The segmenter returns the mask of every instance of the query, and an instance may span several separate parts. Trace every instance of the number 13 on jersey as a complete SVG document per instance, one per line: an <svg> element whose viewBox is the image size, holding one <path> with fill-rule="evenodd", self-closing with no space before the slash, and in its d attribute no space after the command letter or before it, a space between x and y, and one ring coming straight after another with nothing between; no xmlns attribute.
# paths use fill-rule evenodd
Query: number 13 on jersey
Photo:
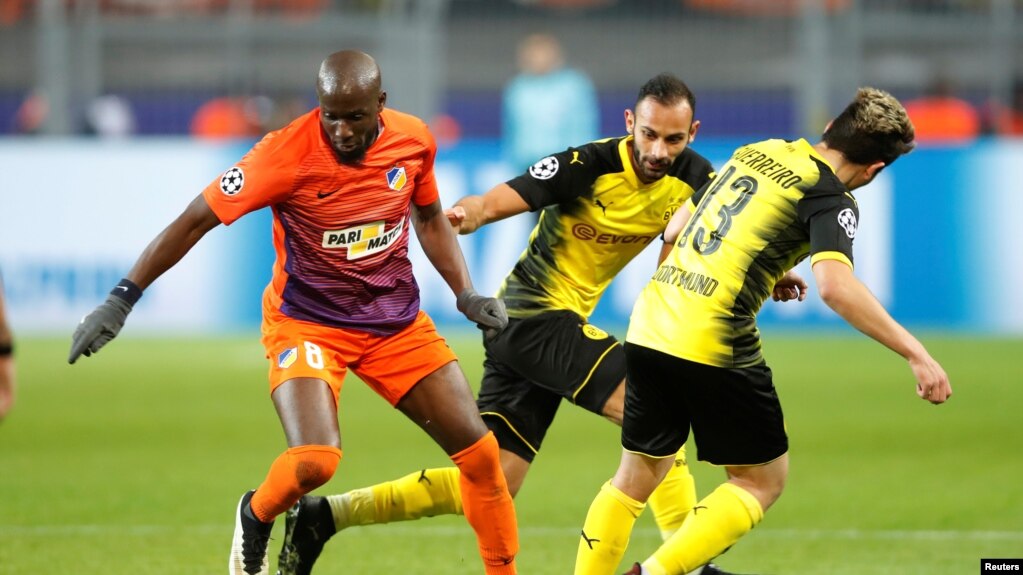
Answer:
<svg viewBox="0 0 1023 575"><path fill-rule="evenodd" d="M732 218L738 215L749 203L758 188L758 183L752 176L744 175L734 178L736 170L735 166L730 166L717 177L706 193L683 232L677 244L681 249L692 238L694 250L704 256L712 254L719 249L723 239L732 227ZM718 221L716 227L709 229L700 223L700 219L706 210L717 206Z"/></svg>

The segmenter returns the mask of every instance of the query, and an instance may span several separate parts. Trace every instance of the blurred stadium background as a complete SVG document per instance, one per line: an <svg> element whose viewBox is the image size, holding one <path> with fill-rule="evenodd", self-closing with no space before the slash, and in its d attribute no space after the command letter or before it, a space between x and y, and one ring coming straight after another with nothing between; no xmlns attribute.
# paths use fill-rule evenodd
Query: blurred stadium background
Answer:
<svg viewBox="0 0 1023 575"><path fill-rule="evenodd" d="M292 97L311 101L311 73L325 54L342 46L360 47L374 54L382 65L394 105L428 119L444 113L457 120L465 137L496 137L498 127L497 95L515 71L514 45L529 32L554 32L565 46L570 62L590 74L600 91L604 131L620 131L620 108L630 103L638 85L659 69L679 73L699 91L707 136L814 133L856 85L878 84L903 97L921 94L939 72L976 105L1010 101L1013 82L1023 74L1020 57L1023 21L1018 0L207 0L4 0L0 7L0 46L6 56L0 64L0 131L13 131L16 107L34 89L48 97L50 113L40 132L69 135L84 130L87 105L97 97L110 94L126 97L137 114L139 134L187 134L191 116L206 99L227 96L265 96L286 104Z"/></svg>
<svg viewBox="0 0 1023 575"><path fill-rule="evenodd" d="M860 197L865 213L858 248L859 273L903 322L940 329L1023 333L1020 266L1006 264L1005 254L1023 252L1023 234L1015 223L1023 205L1023 183L1015 175L1023 161L1023 4L1018 0L486 0L2 0L0 15L0 177L4 198L0 219L0 260L17 329L22 332L64 331L122 276L143 246L206 184L234 162L258 136L314 106L314 73L325 54L344 47L364 48L380 61L391 106L420 115L433 125L439 140L438 171L446 204L515 174L501 143L501 91L516 73L516 46L527 35L543 31L559 38L569 65L590 76L596 89L601 135L623 132L622 110L632 105L638 86L661 70L679 74L696 90L702 127L695 148L718 164L742 141L771 136L814 138L860 84L880 86L909 101L928 96L939 82L970 111L974 125L952 139L923 141L920 150L898 163ZM151 290L133 317L132 329L193 331L250 329L258 324L258 294L269 270L266 214L239 223L240 231L218 233ZM530 224L524 217L462 240L480 286L492 291L517 257ZM615 284L595 319L603 323L623 323L653 261L652 250ZM443 321L456 320L450 296L429 269L423 271L425 306ZM784 326L837 325L833 315L818 304L779 311ZM195 285L220 285L199 295ZM763 319L771 325L777 314L771 308ZM952 114L939 107L938 122Z"/></svg>
<svg viewBox="0 0 1023 575"><path fill-rule="evenodd" d="M766 137L815 137L861 84L879 86L909 102L930 95L939 82L975 113L974 131L926 141L862 192L856 271L900 321L919 332L952 376L956 397L944 408L927 408L912 395L911 375L899 358L845 327L814 295L802 305L766 305L762 322L796 450L791 488L762 526L721 560L729 568L770 573L978 573L980 557L1023 557L1023 425L1023 361L1023 225L1023 0L0 0L0 265L18 348L20 399L0 428L0 573L208 573L222 568L236 496L261 476L284 444L270 403L263 394L264 366L257 340L260 294L270 273L269 214L257 213L212 234L145 294L116 344L71 369L65 362L70 331L124 273L151 238L262 134L314 106L313 80L322 57L343 47L367 50L381 63L390 105L430 121L441 144L437 167L445 203L482 191L516 173L501 143L501 92L516 72L516 44L531 33L557 36L570 65L589 76L597 89L600 133L617 136L640 83L662 70L680 75L696 91L702 127L694 148L719 165L738 143ZM566 408L518 501L523 532L523 573L568 573L588 500L618 461L616 429L593 417ZM473 540L458 518L353 532L326 554L323 572L477 573ZM322 492L359 486L446 461L419 433L357 383L346 385L342 408L347 457L338 475ZM479 288L493 292L526 243L530 220L518 217L460 239ZM479 380L480 348L443 283L414 249L425 306L450 336L472 382ZM621 336L634 297L654 267L652 249L615 281L593 319ZM640 560L657 540L650 522L636 534L629 558ZM229 113L203 131L196 120L210 103ZM702 489L719 481L718 470L696 466Z"/></svg>

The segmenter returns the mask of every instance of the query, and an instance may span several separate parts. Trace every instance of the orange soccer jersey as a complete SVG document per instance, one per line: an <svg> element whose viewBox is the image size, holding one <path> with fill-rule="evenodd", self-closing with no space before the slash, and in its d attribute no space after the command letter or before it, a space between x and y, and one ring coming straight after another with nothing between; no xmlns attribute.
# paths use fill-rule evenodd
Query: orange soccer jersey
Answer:
<svg viewBox="0 0 1023 575"><path fill-rule="evenodd" d="M380 115L381 132L359 165L340 164L320 126L317 108L280 130L266 135L241 161L204 189L204 198L222 222L228 225L247 213L270 205L273 212L273 240L276 256L271 283L264 292L264 310L279 310L290 318L336 327L356 329L379 335L393 334L413 322L419 310L419 293L408 256L408 229L412 204L427 205L439 198L433 170L436 145L422 120L387 108Z"/></svg>

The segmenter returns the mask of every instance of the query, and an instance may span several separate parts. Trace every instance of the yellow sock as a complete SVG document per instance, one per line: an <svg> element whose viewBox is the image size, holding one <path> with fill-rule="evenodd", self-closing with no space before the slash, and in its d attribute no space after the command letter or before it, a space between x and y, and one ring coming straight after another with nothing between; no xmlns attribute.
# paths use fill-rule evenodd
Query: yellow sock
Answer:
<svg viewBox="0 0 1023 575"><path fill-rule="evenodd" d="M607 481L591 504L582 531L574 571L575 575L610 575L614 573L624 554L636 519L644 509L645 505L633 499Z"/></svg>
<svg viewBox="0 0 1023 575"><path fill-rule="evenodd" d="M724 483L697 504L683 525L642 565L652 573L688 573L712 560L734 544L763 518L763 510L758 500L749 492L731 483Z"/></svg>
<svg viewBox="0 0 1023 575"><path fill-rule="evenodd" d="M676 454L674 464L659 486L654 490L648 500L649 505L661 534L662 540L667 540L682 524L686 517L697 501L695 483L687 465L685 445Z"/></svg>
<svg viewBox="0 0 1023 575"><path fill-rule="evenodd" d="M430 516L463 513L459 483L459 470L453 467L421 470L398 479L351 491L344 494L327 496L337 531L351 526L384 523L417 519Z"/></svg>

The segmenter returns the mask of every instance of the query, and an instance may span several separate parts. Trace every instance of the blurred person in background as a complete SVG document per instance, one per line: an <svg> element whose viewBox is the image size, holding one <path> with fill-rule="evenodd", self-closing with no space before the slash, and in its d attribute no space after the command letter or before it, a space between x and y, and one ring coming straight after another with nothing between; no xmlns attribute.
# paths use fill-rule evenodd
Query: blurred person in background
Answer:
<svg viewBox="0 0 1023 575"><path fill-rule="evenodd" d="M620 465L613 478L602 486L587 513L577 550L576 575L613 575L625 552L634 523L692 431L700 459L725 468L727 480L697 504L678 530L641 564L636 563L625 575L674 575L689 573L726 551L762 520L764 513L781 494L788 475L788 440L781 406L763 353L755 316L778 282L792 276L792 268L807 256L822 300L854 327L905 358L916 380L915 395L935 405L945 402L952 394L947 374L915 337L897 323L853 273L852 245L858 226L858 205L850 192L871 182L878 172L914 148L914 128L903 106L885 91L863 87L840 115L829 123L819 143L770 139L738 148L709 185L696 192L674 215L663 236L671 249L635 303L624 347L628 372ZM789 284L800 301L806 297L806 283Z"/></svg>
<svg viewBox="0 0 1023 575"><path fill-rule="evenodd" d="M1023 136L1023 78L1019 78L1013 84L1009 105L994 101L985 108L985 133L1002 136L1015 137Z"/></svg>
<svg viewBox="0 0 1023 575"><path fill-rule="evenodd" d="M485 422L498 438L503 469L513 495L518 493L563 400L621 425L624 401L625 356L616 338L587 321L613 277L661 234L674 211L710 178L712 165L689 147L698 132L699 121L694 119L696 99L686 84L674 76L662 73L640 88L634 110L625 110L626 135L576 146L542 158L518 177L498 185L482 195L462 198L448 211L451 224L461 234L473 233L482 226L529 211L542 213L527 247L497 293L505 302L510 318L507 329L482 341L486 352L483 377L477 403ZM349 527L461 513L457 468L422 469L399 479L329 497L305 496L287 515L279 575L308 575L325 542L336 532ZM671 471L656 492L652 504L655 520L665 539L679 527L696 502L695 484L686 464L685 448L678 448ZM705 575L723 572L711 565Z"/></svg>
<svg viewBox="0 0 1023 575"><path fill-rule="evenodd" d="M267 108L266 103L259 97L246 97L239 96L214 98L203 103L196 111L191 120L190 133L198 138L211 139L250 138L260 137L266 133Z"/></svg>
<svg viewBox="0 0 1023 575"><path fill-rule="evenodd" d="M311 106L315 106L315 99L311 101L309 97L295 94L281 94L271 100L271 110L267 117L266 127L268 132L279 129L285 126L298 117L305 114Z"/></svg>
<svg viewBox="0 0 1023 575"><path fill-rule="evenodd" d="M37 135L43 132L50 114L50 104L45 92L41 89L34 89L27 94L18 107L15 113L13 129L14 133L22 135Z"/></svg>
<svg viewBox="0 0 1023 575"><path fill-rule="evenodd" d="M137 123L135 115L130 103L126 98L110 94L97 97L88 103L84 116L84 134L107 138L123 138L134 134L137 130Z"/></svg>
<svg viewBox="0 0 1023 575"><path fill-rule="evenodd" d="M14 24L27 14L32 9L33 0L0 0L0 25L5 26L9 26Z"/></svg>
<svg viewBox="0 0 1023 575"><path fill-rule="evenodd" d="M15 403L16 389L14 350L14 338L7 317L3 280L0 276L0 422L7 416Z"/></svg>
<svg viewBox="0 0 1023 575"><path fill-rule="evenodd" d="M519 44L517 54L519 73L505 87L502 96L502 114L501 135L504 154L516 172L526 169L539 158L553 151L562 151L571 146L594 140L599 137L599 113L596 91L589 77L581 71L566 66L562 48L557 39L549 34L535 34L527 37Z"/></svg>
<svg viewBox="0 0 1023 575"><path fill-rule="evenodd" d="M937 74L929 86L926 93L920 97L906 102L905 108L916 130L916 140L921 143L948 143L953 144L970 142L981 134L981 117L977 109L968 101L956 95L953 81L944 74Z"/></svg>
<svg viewBox="0 0 1023 575"><path fill-rule="evenodd" d="M271 281L264 292L262 338L269 364L270 393L289 447L271 464L263 484L241 495L229 560L230 575L268 575L266 551L274 519L334 475L342 456L337 406L341 385L349 369L392 405L427 432L459 468L462 505L477 536L480 553L487 575L515 575L518 540L515 510L500 464L498 443L481 418L457 359L420 306L419 291L408 256L409 226L414 227L425 254L456 295L456 308L483 329L496 332L508 323L502 301L476 294L455 236L440 203L434 171L435 144L424 123L416 117L386 108L379 67L367 53L343 50L325 58L317 76L318 107L261 140L238 163L208 185L174 221L154 239L104 302L82 320L74 332L68 362L97 352L118 334L145 289L174 265L209 231L269 205L274 215L273 243L277 256Z"/></svg>

